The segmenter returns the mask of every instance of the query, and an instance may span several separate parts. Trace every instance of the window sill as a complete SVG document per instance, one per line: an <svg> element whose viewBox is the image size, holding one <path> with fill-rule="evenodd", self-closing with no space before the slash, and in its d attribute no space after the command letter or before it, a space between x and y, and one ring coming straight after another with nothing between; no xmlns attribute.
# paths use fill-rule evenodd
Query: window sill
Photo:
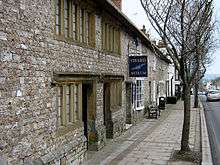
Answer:
<svg viewBox="0 0 220 165"><path fill-rule="evenodd" d="M135 111L140 111L144 110L145 107L143 106L141 107L137 107L136 106Z"/></svg>
<svg viewBox="0 0 220 165"><path fill-rule="evenodd" d="M102 52L103 54L113 56L122 58L121 57L121 53L113 52L105 50L102 50Z"/></svg>
<svg viewBox="0 0 220 165"><path fill-rule="evenodd" d="M56 134L57 138L58 137L62 136L68 133L76 130L83 127L83 123L81 122L77 123L71 123L66 125L68 126L58 126Z"/></svg>
<svg viewBox="0 0 220 165"><path fill-rule="evenodd" d="M65 38L65 37L61 35L59 36L60 35L55 35L54 39L58 41L60 41L73 45L79 46L84 48L96 50L95 44L93 47L92 44L83 43L76 41L71 38Z"/></svg>
<svg viewBox="0 0 220 165"><path fill-rule="evenodd" d="M123 106L111 106L111 108L110 106L111 112L115 112L119 111L122 107Z"/></svg>

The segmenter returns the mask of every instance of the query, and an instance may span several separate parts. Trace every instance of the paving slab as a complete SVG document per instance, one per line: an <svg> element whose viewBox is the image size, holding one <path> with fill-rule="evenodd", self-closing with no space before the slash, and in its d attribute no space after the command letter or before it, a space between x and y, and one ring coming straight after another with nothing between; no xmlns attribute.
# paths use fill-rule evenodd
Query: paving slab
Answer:
<svg viewBox="0 0 220 165"><path fill-rule="evenodd" d="M88 160L82 164L95 165L121 165L125 164L138 165L146 164L159 165L177 165L193 165L193 163L187 162L175 161L171 161L170 158L173 152L180 149L181 137L183 122L183 101L178 101L178 103L173 105L167 105L167 110L163 111L159 119L145 119L140 123L132 127L121 136L113 140L109 140L107 145L101 150L97 152L88 152ZM199 151L200 145L199 139L200 135L197 135L201 132L199 131L200 125L200 111L192 108L191 113L191 122L189 143L192 150L195 151Z"/></svg>

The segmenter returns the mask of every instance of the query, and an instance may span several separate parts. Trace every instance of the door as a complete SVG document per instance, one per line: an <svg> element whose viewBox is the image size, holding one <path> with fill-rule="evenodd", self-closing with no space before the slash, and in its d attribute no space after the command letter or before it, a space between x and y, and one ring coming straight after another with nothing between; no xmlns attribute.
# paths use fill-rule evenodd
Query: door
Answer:
<svg viewBox="0 0 220 165"><path fill-rule="evenodd" d="M130 83L126 83L126 124L131 124L132 122L132 112L131 114L132 110L132 91L133 93L132 88L132 84Z"/></svg>
<svg viewBox="0 0 220 165"><path fill-rule="evenodd" d="M106 127L106 138L113 138L113 129L112 116L110 108L110 83L104 83L104 89L103 96L104 94L103 99L104 99L103 102L104 103L103 110L104 120L104 124Z"/></svg>
<svg viewBox="0 0 220 165"><path fill-rule="evenodd" d="M88 141L88 97L90 85L88 84L83 84L82 87L82 105L83 103L82 108L82 118L84 126L84 135L87 139Z"/></svg>

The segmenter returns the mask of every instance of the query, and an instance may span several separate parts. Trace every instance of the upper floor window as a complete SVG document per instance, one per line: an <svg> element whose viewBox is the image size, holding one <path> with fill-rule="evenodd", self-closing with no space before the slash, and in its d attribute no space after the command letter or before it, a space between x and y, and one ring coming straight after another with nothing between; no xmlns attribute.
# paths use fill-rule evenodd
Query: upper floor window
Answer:
<svg viewBox="0 0 220 165"><path fill-rule="evenodd" d="M91 9L87 9L86 6L76 2L75 0L55 0L56 2L56 11L55 32L58 37L64 39L72 40L81 43L92 46L95 46L95 16Z"/></svg>
<svg viewBox="0 0 220 165"><path fill-rule="evenodd" d="M61 0L56 0L56 34L59 35L61 34Z"/></svg>
<svg viewBox="0 0 220 165"><path fill-rule="evenodd" d="M106 23L104 20L102 23L102 46L103 50L114 53L120 54L120 31L119 27L113 25L109 23Z"/></svg>

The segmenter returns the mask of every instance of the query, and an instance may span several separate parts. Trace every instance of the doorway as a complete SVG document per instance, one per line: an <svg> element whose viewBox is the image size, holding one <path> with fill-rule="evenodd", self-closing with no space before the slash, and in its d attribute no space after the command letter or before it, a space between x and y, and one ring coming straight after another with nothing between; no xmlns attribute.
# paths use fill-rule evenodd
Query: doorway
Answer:
<svg viewBox="0 0 220 165"><path fill-rule="evenodd" d="M112 116L110 106L110 83L104 83L104 87L103 98L104 99L103 102L104 103L103 110L104 120L104 124L106 128L106 138L113 138L113 127Z"/></svg>
<svg viewBox="0 0 220 165"><path fill-rule="evenodd" d="M128 124L132 124L132 112L131 114L132 110L132 105L133 101L132 94L133 90L132 92L132 83L128 82L127 84L126 82L126 130L130 125Z"/></svg>
<svg viewBox="0 0 220 165"><path fill-rule="evenodd" d="M83 82L82 87L82 117L84 128L84 135L87 139L87 149L91 148L90 147L89 145L95 144L93 143L96 142L96 138L95 123L95 117L94 96L94 92L93 83L91 82Z"/></svg>

